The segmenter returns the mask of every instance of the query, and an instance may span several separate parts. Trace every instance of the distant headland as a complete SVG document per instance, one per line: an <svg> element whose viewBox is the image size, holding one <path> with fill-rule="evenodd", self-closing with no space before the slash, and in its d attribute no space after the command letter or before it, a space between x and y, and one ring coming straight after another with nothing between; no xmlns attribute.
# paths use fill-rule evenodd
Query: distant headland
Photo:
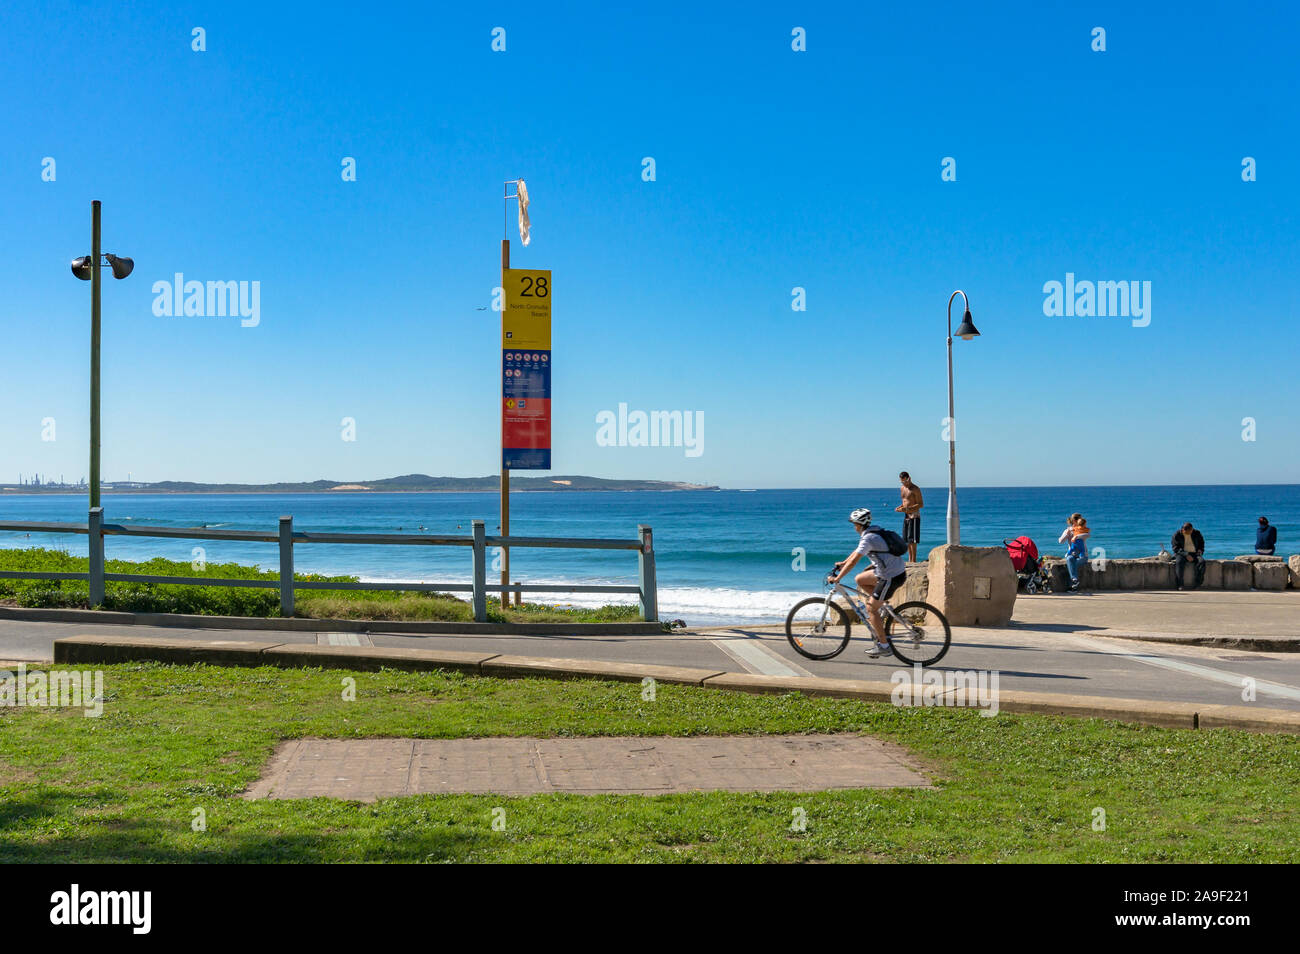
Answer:
<svg viewBox="0 0 1300 954"><path fill-rule="evenodd" d="M105 494L188 494L211 493L236 494L355 493L499 492L499 476L460 478L411 474L402 476L362 481L342 481L322 479L308 482L286 482L262 484L208 483L182 481L140 482L103 482L101 489ZM526 477L512 474L510 484L511 492L562 491L716 491L718 486L672 481L610 479L586 476ZM0 485L0 494L33 493L65 494L87 492L85 486L59 483L23 483L14 485Z"/></svg>

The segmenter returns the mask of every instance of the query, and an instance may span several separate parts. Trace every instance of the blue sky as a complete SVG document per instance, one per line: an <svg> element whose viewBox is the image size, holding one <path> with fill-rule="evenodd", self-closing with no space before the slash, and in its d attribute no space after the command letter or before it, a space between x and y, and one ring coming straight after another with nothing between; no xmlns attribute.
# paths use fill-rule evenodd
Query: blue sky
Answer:
<svg viewBox="0 0 1300 954"><path fill-rule="evenodd" d="M135 257L135 274L104 286L104 479L259 481L495 472L498 465L499 316L485 307L498 280L502 180L523 175L532 193L533 245L511 244L515 266L554 270L554 472L688 480L735 486L885 486L905 467L926 487L946 481L945 303L954 287L967 290L982 338L956 344L959 478L966 485L1297 482L1299 478L1300 152L1296 10L1288 4L911 5L906 9L820 4L491 6L281 4L47 5L0 11L0 197L5 263L0 309L0 482L35 472L72 479L86 474L89 286L72 278L67 261L89 251L90 200L104 201L104 249ZM189 279L261 282L260 325L243 328L237 318L155 317L151 285L179 271ZM1151 322L1043 315L1044 282L1086 279L1151 281ZM596 414L618 408L702 412L704 449L598 446ZM341 180L342 157L356 157L357 182ZM940 181L943 157L956 159L957 181ZM1257 160L1257 182L1241 181L1245 156ZM791 50L792 28L806 29L807 51ZM191 50L192 28L206 29L206 52ZM495 26L506 28L506 52L490 49ZM1095 26L1106 28L1106 52L1090 49ZM791 310L794 287L806 288L807 311ZM343 417L356 419L356 441L341 440ZM42 181L43 158L56 159L56 181ZM645 156L655 158L656 181L642 181ZM42 419L55 418L55 441L42 440Z"/></svg>

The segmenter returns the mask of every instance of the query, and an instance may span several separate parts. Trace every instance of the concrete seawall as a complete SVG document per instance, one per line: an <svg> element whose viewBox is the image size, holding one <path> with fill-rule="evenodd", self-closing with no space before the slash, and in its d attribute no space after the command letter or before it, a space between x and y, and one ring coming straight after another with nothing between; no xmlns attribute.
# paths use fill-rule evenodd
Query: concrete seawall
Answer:
<svg viewBox="0 0 1300 954"><path fill-rule="evenodd" d="M1248 554L1231 560L1207 559L1203 587L1207 589L1245 591L1252 590L1277 591L1300 588L1300 555L1266 557ZM1080 573L1081 588L1092 591L1121 590L1172 590L1175 585L1175 566L1172 558L1153 556L1144 558L1099 560L1085 564ZM909 600L925 600L928 592L928 562L908 563L908 576L903 598ZM1069 589L1069 576L1063 557L1049 556L1043 558L1044 567L1051 576L1054 592L1063 592ZM1184 569L1184 586L1194 584L1194 567L1189 563Z"/></svg>
<svg viewBox="0 0 1300 954"><path fill-rule="evenodd" d="M1090 590L1156 590L1173 589L1176 584L1174 559L1155 556L1136 559L1093 560L1084 565L1080 572L1081 587ZM1210 559L1205 561L1204 588L1218 590L1259 590L1280 591L1296 585L1296 572L1284 557L1241 556L1232 560ZM1068 588L1069 578L1063 557L1048 557L1043 560L1053 579L1053 589L1058 591ZM1190 586L1194 583L1195 567L1189 563L1184 566L1183 585ZM1300 569L1300 556L1292 556L1289 561Z"/></svg>

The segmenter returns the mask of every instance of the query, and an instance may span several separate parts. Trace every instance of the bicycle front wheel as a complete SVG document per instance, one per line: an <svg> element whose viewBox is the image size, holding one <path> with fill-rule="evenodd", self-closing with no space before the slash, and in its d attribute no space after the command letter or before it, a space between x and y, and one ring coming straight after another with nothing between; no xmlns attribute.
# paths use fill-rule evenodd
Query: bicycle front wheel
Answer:
<svg viewBox="0 0 1300 954"><path fill-rule="evenodd" d="M794 606L787 617L786 630L788 641L795 651L809 659L823 660L835 657L847 646L850 638L851 622L845 611L828 597L813 597L802 601Z"/></svg>
<svg viewBox="0 0 1300 954"><path fill-rule="evenodd" d="M883 614L886 634L898 659L909 665L929 666L938 662L948 651L951 639L950 625L942 613L929 604L913 600L892 608L901 623L888 613Z"/></svg>

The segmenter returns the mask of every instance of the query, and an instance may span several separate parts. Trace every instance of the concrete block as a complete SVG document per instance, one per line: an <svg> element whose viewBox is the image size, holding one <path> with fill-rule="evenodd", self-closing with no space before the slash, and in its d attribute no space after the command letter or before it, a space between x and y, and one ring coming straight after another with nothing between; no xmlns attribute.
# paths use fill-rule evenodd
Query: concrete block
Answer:
<svg viewBox="0 0 1300 954"><path fill-rule="evenodd" d="M255 666L268 665L263 654L279 643L247 640L202 640L141 636L75 636L57 639L54 643L54 662L59 663L117 663L143 661L157 661L181 665L196 663Z"/></svg>
<svg viewBox="0 0 1300 954"><path fill-rule="evenodd" d="M1232 570L1225 576L1224 564L1231 564L1239 570L1244 569L1246 573L1245 579L1249 581L1249 564L1235 564L1231 561L1217 560L1206 560L1205 574L1203 588L1216 590L1225 588L1224 582L1226 578L1238 579L1237 570ZM1189 560L1184 567L1182 584L1186 589L1195 585L1195 565ZM1249 589L1249 583L1243 586L1236 587L1242 589ZM1176 568L1176 564L1171 561L1170 568ZM1171 578L1175 571L1171 569Z"/></svg>
<svg viewBox="0 0 1300 954"><path fill-rule="evenodd" d="M907 579L904 585L901 596L896 602L917 601L927 601L928 591L928 563L923 562L907 563Z"/></svg>
<svg viewBox="0 0 1300 954"><path fill-rule="evenodd" d="M1141 589L1144 582L1140 565L1134 560L1127 559L1121 560L1108 559L1104 563L1104 571L1110 581L1110 589L1119 590L1130 590Z"/></svg>
<svg viewBox="0 0 1300 954"><path fill-rule="evenodd" d="M1119 589L1126 590L1140 590L1162 588L1166 580L1172 587L1172 573L1166 573L1166 566L1156 556L1146 558L1109 561L1115 565L1118 577Z"/></svg>
<svg viewBox="0 0 1300 954"><path fill-rule="evenodd" d="M1044 569L1050 579L1053 593L1060 593L1068 591L1070 586L1070 580L1067 568L1063 560L1057 559L1044 561Z"/></svg>
<svg viewBox="0 0 1300 954"><path fill-rule="evenodd" d="M929 585L927 601L945 615L951 625L1003 625L1011 620L1017 593L1017 578L1009 555L1005 547L974 547L943 545L931 551L929 562Z"/></svg>
<svg viewBox="0 0 1300 954"><path fill-rule="evenodd" d="M1082 586L1086 589L1117 590L1139 590L1147 588L1147 566L1150 561L1143 559L1111 559L1090 561L1081 573Z"/></svg>
<svg viewBox="0 0 1300 954"><path fill-rule="evenodd" d="M497 655L483 662L480 667L483 675L510 678L525 676L542 676L556 678L586 678L619 681L639 682L648 677L660 682L700 686L708 678L724 674L718 670L623 662L610 662L512 655Z"/></svg>
<svg viewBox="0 0 1300 954"><path fill-rule="evenodd" d="M337 668L358 671L377 671L381 669L397 669L407 671L453 670L477 673L484 661L498 657L497 653L398 647L366 647L305 644L283 644L263 651L264 664L288 667L304 667Z"/></svg>
<svg viewBox="0 0 1300 954"><path fill-rule="evenodd" d="M1152 558L1146 560L1138 561L1142 564L1143 584L1142 589L1157 589L1161 590L1174 589L1174 565L1171 561L1159 558Z"/></svg>
<svg viewBox="0 0 1300 954"><path fill-rule="evenodd" d="M1289 585L1293 588L1300 588L1300 554L1296 554L1288 557L1287 562L1289 573Z"/></svg>
<svg viewBox="0 0 1300 954"><path fill-rule="evenodd" d="M1103 564L1095 565L1090 561L1081 566L1079 573L1081 589L1092 591L1117 589L1117 574L1114 567L1115 561L1107 561Z"/></svg>
<svg viewBox="0 0 1300 954"><path fill-rule="evenodd" d="M1248 706L1202 705L1198 707L1198 729L1223 728L1257 732L1268 732L1300 734L1300 712L1281 710L1271 710Z"/></svg>
<svg viewBox="0 0 1300 954"><path fill-rule="evenodd" d="M1227 590L1249 590L1253 584L1253 573L1251 564L1233 560L1215 561L1222 566L1222 583L1221 588Z"/></svg>
<svg viewBox="0 0 1300 954"><path fill-rule="evenodd" d="M1286 589L1288 581L1288 565L1280 561L1271 562L1256 562L1252 564L1253 568L1253 587L1257 590L1281 591Z"/></svg>

